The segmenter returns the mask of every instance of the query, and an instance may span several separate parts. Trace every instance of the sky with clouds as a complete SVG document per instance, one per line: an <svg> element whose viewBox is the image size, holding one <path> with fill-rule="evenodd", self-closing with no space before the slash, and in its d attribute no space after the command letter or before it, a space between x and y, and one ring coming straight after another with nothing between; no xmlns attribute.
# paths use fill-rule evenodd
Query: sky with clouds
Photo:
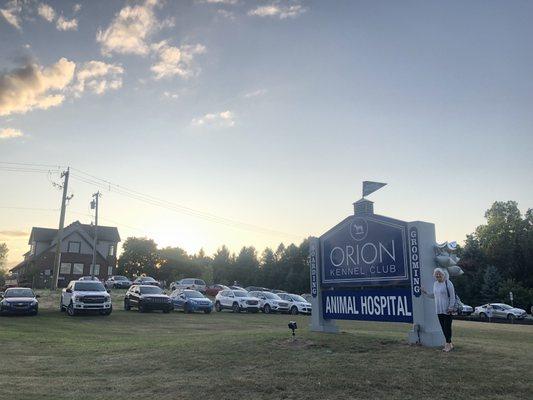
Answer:
<svg viewBox="0 0 533 400"><path fill-rule="evenodd" d="M423 220L435 223L438 240L461 240L483 221L483 213L494 200L516 200L523 211L532 205L533 49L532 2L462 1L321 1L299 0L75 1L1 0L0 13L0 162L43 164L48 171L1 168L0 239L8 244L10 266L27 250L27 235L32 226L57 227L59 200L59 170L48 165L73 167L67 221L91 222L89 204L96 176L110 182L108 189L127 188L152 198L151 202L101 187L101 223L118 226L123 238L133 235L153 237L161 246L178 245L193 253L203 247L209 254L224 243L236 252L242 245L253 245L260 249L321 234L351 212L351 203L360 197L361 180L387 181L389 185L372 196L378 213L405 220Z"/></svg>

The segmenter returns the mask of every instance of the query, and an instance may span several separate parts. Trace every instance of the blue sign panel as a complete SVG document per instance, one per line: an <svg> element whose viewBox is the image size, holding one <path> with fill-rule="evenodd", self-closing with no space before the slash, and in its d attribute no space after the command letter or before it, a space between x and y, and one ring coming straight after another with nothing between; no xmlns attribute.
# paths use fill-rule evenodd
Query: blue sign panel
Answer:
<svg viewBox="0 0 533 400"><path fill-rule="evenodd" d="M317 297L318 288L317 259L317 253L316 238L310 242L309 253L310 254L309 259L310 266L311 282L311 293L312 297Z"/></svg>
<svg viewBox="0 0 533 400"><path fill-rule="evenodd" d="M411 227L409 230L409 249L410 255L411 277L411 281L412 293L415 297L419 297L421 294L421 287L420 264L419 252L418 235L418 231L416 227Z"/></svg>
<svg viewBox="0 0 533 400"><path fill-rule="evenodd" d="M399 322L413 323L412 301L410 289L406 288L387 288L385 289L347 290L340 290L326 291L322 292L323 300L323 315L324 319L362 320L372 321Z"/></svg>
<svg viewBox="0 0 533 400"><path fill-rule="evenodd" d="M383 285L405 283L409 284L409 271L407 241L407 226L404 222L374 215L372 216L354 216L348 218L320 237L322 277L322 284L326 286L356 286Z"/></svg>

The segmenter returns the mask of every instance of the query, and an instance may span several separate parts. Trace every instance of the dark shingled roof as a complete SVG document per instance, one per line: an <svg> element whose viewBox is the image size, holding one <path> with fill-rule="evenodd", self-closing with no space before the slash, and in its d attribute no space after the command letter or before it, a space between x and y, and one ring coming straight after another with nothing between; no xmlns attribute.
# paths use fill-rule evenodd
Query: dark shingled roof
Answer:
<svg viewBox="0 0 533 400"><path fill-rule="evenodd" d="M58 229L37 227L33 227L30 235L29 244L31 244L32 239L36 241L43 242L52 242L57 235ZM102 226L98 226L98 230L97 234L99 240L105 241L120 242L120 238L117 227ZM78 224L92 239L94 234L94 226L87 224L82 224L78 221L77 221L68 226Z"/></svg>

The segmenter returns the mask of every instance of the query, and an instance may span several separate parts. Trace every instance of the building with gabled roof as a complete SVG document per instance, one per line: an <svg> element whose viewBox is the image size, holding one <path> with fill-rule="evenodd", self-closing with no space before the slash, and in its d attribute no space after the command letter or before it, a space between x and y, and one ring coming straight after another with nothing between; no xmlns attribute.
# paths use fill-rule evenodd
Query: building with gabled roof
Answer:
<svg viewBox="0 0 533 400"><path fill-rule="evenodd" d="M61 241L60 256L60 266L58 287L66 286L70 280L74 280L85 275L93 275L101 279L105 279L115 273L117 262L117 246L121 240L117 227L97 226L96 260L94 270L91 271L93 252L93 246L95 230L93 225L83 224L77 220L63 229L63 237ZM33 284L35 286L49 287L52 279L56 247L58 239L58 229L38 227L32 227L29 239L30 250L24 254L24 260L9 271L18 277L19 283Z"/></svg>

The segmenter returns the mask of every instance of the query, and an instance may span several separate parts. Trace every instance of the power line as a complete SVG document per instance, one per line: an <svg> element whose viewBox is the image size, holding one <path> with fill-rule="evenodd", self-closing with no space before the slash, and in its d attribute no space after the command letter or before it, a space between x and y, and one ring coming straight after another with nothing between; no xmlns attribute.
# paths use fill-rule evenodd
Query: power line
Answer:
<svg viewBox="0 0 533 400"><path fill-rule="evenodd" d="M19 166L24 166L43 167L48 167L58 169L60 169L64 166L49 164L41 164L31 163L11 162L6 162L0 161L0 164L14 165Z"/></svg>
<svg viewBox="0 0 533 400"><path fill-rule="evenodd" d="M84 172L78 169L73 168L71 169L91 177L91 179L74 174L71 176L76 180L96 186L139 201L176 212L203 219L215 223L226 225L231 227L264 233L272 234L295 237L301 237L298 235L292 234L256 225L219 216L174 203L131 189L115 184L109 181Z"/></svg>
<svg viewBox="0 0 533 400"><path fill-rule="evenodd" d="M207 212L195 209L159 198L148 194L125 187L76 168L71 167L71 171L75 171L79 174L71 174L72 178L78 181L101 188L138 201L175 212L185 214L194 217L203 219L209 222L220 224L235 228L269 234L282 235L288 237L300 238L301 236L248 223L220 216ZM0 164L10 164L6 166L0 165L0 170L19 172L52 173L49 169L40 169L43 167L52 167L58 169L62 167L60 165L28 163L0 162Z"/></svg>

